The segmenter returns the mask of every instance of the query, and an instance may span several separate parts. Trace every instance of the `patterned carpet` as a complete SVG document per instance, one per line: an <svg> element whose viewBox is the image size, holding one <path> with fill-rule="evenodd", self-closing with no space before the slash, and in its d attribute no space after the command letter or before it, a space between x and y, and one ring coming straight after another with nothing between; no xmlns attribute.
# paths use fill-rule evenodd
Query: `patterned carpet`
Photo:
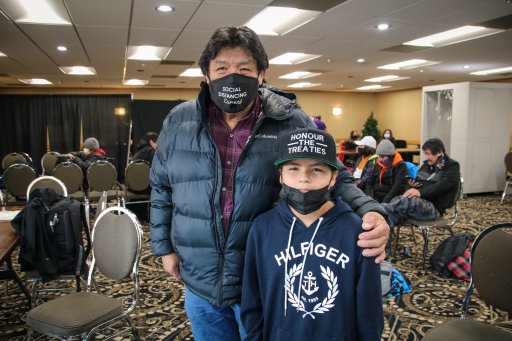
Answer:
<svg viewBox="0 0 512 341"><path fill-rule="evenodd" d="M463 297L468 283L458 279L438 277L428 266L426 270L421 270L420 259L422 244L420 236L417 232L418 245L414 245L409 229L403 229L400 242L399 251L406 244L411 246L411 257L404 257L400 251L392 262L412 282L413 292L402 297L383 298L386 323L382 340L420 340L427 330L449 319L459 316ZM183 286L180 282L170 279L163 271L159 260L150 255L148 225L145 225L144 248L140 266L141 294L140 304L132 315L143 339L148 340L194 340L183 307ZM455 230L457 232L468 231L475 236L480 230L498 222L512 221L512 200L508 197L504 205L499 205L499 197L495 195L467 196L460 201L460 219ZM0 300L0 340L22 340L25 335L25 299L16 285L11 280L8 285L8 294L2 286ZM487 322L512 331L512 320L507 313L489 309L476 293L470 307L469 318ZM126 295L127 284L107 287L106 293L119 297ZM430 254L444 237L432 236ZM45 301L55 296L51 293L43 293L40 299ZM117 340L129 339L129 333L114 337ZM97 335L97 339L103 339L112 331L108 331L101 335ZM101 286L104 281L100 278L97 283ZM15 267L17 267L16 259L13 260Z"/></svg>

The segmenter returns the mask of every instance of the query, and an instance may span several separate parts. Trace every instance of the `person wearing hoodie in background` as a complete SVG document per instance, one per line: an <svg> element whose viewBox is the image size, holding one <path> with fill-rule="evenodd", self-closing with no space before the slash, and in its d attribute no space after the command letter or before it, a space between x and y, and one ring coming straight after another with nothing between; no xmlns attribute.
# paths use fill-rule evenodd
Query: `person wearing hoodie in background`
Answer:
<svg viewBox="0 0 512 341"><path fill-rule="evenodd" d="M101 148L97 139L93 137L89 137L84 141L83 146L83 151L75 152L68 153L64 155L71 161L79 165L85 172L90 165L94 162L100 160L104 160L106 155L105 151Z"/></svg>
<svg viewBox="0 0 512 341"><path fill-rule="evenodd" d="M407 167L400 154L396 152L395 148L392 142L388 140L382 140L377 147L376 152L378 156L376 165L373 169L373 173L362 189L366 194L371 196L380 203L389 203L393 198L402 194L407 190L407 178L408 172Z"/></svg>
<svg viewBox="0 0 512 341"><path fill-rule="evenodd" d="M133 155L132 160L144 160L151 165L153 160L154 155L157 147L158 133L154 132L148 132L140 141L137 146L137 152Z"/></svg>
<svg viewBox="0 0 512 341"><path fill-rule="evenodd" d="M330 191L334 185L340 165L337 161L335 141L328 133L316 129L306 128L286 133L280 137L281 152L274 164L279 167L281 187L281 199L274 208L258 216L252 224L247 241L242 290L241 317L247 335L245 340L380 340L383 327L383 313L381 301L380 267L371 259L361 256L362 249L355 244L361 231L361 220L347 204L338 198L332 199Z"/></svg>

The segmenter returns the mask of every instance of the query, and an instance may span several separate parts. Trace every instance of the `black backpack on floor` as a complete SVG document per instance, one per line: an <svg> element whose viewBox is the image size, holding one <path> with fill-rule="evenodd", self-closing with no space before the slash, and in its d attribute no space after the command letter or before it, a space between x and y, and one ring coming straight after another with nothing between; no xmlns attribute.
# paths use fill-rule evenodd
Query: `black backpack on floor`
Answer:
<svg viewBox="0 0 512 341"><path fill-rule="evenodd" d="M30 271L37 270L44 280L50 280L56 276L66 274L79 276L90 247L90 238L83 205L75 199L61 196L50 188L35 189L31 194L31 199L24 208L12 221L13 226L21 237L21 241L19 261L22 271ZM87 248L84 247L82 230L84 232L87 243Z"/></svg>

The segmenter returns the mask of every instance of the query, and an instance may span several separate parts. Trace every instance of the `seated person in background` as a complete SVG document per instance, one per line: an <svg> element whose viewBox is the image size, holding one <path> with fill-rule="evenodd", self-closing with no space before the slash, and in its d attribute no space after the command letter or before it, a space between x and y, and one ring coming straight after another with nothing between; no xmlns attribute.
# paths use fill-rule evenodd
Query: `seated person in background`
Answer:
<svg viewBox="0 0 512 341"><path fill-rule="evenodd" d="M433 220L438 218L443 215L451 203L453 198L458 190L458 185L460 181L460 167L458 162L450 158L446 154L443 142L437 138L433 138L426 141L422 147L425 159L423 164L418 171L416 179L409 180L409 184L410 188L402 195L394 198L388 203L383 205L388 212L390 222L395 226L410 218L421 220Z"/></svg>
<svg viewBox="0 0 512 341"><path fill-rule="evenodd" d="M407 188L407 180L408 170L400 154L395 151L395 148L391 141L387 140L382 140L377 147L376 151L378 155L377 163L373 169L373 173L363 189L367 195L371 195L374 199L380 203L388 203L395 197L404 193Z"/></svg>
<svg viewBox="0 0 512 341"><path fill-rule="evenodd" d="M106 159L105 157L106 153L101 147L100 149L99 143L97 139L93 137L88 137L84 142L83 147L84 145L83 151L67 153L64 156L71 161L77 164L85 171L93 162Z"/></svg>
<svg viewBox="0 0 512 341"><path fill-rule="evenodd" d="M319 130L326 131L326 124L321 120L321 116L317 115L319 116L314 116L313 121Z"/></svg>
<svg viewBox="0 0 512 341"><path fill-rule="evenodd" d="M360 188L364 186L373 173L373 168L376 162L377 156L376 152L376 148L377 144L375 139L371 136L365 136L360 140L355 142L357 146L356 150L357 150L359 156L355 163L353 171L353 175L355 180L356 185Z"/></svg>
<svg viewBox="0 0 512 341"><path fill-rule="evenodd" d="M385 129L383 132L382 136L382 140L384 140L385 139L391 141L396 147L395 140L395 139L391 130L389 129Z"/></svg>
<svg viewBox="0 0 512 341"><path fill-rule="evenodd" d="M249 232L246 249L242 289L241 316L247 335L245 340L380 340L383 327L383 313L381 299L380 268L373 260L362 256L362 249L356 245L359 235L362 231L361 220L347 204L338 198L332 199L329 192L335 184L338 171L335 141L330 135L315 129L308 128L290 132L280 137L281 152L274 164L279 167L282 198L274 208L258 216L254 221ZM306 151L286 147L297 142L297 134L310 133L300 141L306 145L316 147Z"/></svg>
<svg viewBox="0 0 512 341"><path fill-rule="evenodd" d="M355 151L357 146L355 143L355 141L359 140L360 135L358 131L356 130L352 130L350 134L349 140L345 141L343 141L340 145L340 150L343 151ZM357 153L352 154L354 155L341 155L340 159L349 170L353 170L352 169L357 158Z"/></svg>
<svg viewBox="0 0 512 341"><path fill-rule="evenodd" d="M154 132L148 132L140 141L137 147L137 152L133 155L132 160L144 160L151 164L157 147L158 133Z"/></svg>

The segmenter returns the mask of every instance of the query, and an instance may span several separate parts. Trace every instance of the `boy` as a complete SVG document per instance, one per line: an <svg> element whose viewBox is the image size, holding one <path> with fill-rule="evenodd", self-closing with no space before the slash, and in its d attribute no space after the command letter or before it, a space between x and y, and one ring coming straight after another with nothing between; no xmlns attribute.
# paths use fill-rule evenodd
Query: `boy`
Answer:
<svg viewBox="0 0 512 341"><path fill-rule="evenodd" d="M258 216L252 225L247 242L242 292L241 317L249 340L379 340L383 327L383 316L381 300L380 267L371 259L361 256L362 249L356 245L358 235L362 232L360 219L342 200L330 198L330 188L334 185L339 167L334 139L327 133L316 129L307 128L289 132L281 137L279 158L274 164L279 167L282 198L274 208Z"/></svg>

